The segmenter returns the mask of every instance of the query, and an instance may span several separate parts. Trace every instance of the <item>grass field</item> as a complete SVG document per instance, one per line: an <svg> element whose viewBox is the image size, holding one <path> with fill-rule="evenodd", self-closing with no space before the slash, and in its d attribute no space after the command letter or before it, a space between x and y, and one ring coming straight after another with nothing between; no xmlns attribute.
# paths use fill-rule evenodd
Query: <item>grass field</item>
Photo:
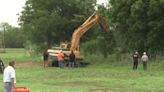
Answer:
<svg viewBox="0 0 164 92"><path fill-rule="evenodd" d="M0 54L0 58L5 59L4 61L10 60L16 57L18 57L15 66L16 75L17 81L16 86L26 86L29 90L30 88L30 92L164 92L164 88L163 86L164 82L164 78L163 63L158 63L152 62L152 61L148 63L148 70L143 72L142 68L142 64L140 63L137 70L132 70L132 64L124 65L124 66L119 62L118 64L117 62L105 64L93 65L82 68L68 69L66 66L64 69L60 69L56 67L42 68L42 61L36 61L38 62L30 61L26 60L25 58L23 62L21 62L22 58L26 57L30 58L34 58L34 60L37 60L37 57L31 57L28 51L24 54L18 54L20 53L14 54L16 55L11 58L7 56L12 56L12 53L10 53ZM4 92L3 83L2 81L0 84L0 92ZM2 74L0 74L0 80L4 79L3 78Z"/></svg>
<svg viewBox="0 0 164 92"><path fill-rule="evenodd" d="M1 53L0 55L0 59L2 59L4 61L10 61L11 60L24 62L25 61L37 61L41 59L41 54L40 56L32 55L31 54L29 50L26 50L22 48L6 48L5 52L6 50L6 53ZM0 48L1 51L3 51L3 48ZM15 51L15 54L12 52Z"/></svg>

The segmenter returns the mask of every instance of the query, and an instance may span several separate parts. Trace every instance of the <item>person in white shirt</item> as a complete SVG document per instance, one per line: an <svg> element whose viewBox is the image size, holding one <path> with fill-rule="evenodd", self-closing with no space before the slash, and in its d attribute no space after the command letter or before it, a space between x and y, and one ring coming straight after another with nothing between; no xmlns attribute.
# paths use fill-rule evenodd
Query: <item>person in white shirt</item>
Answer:
<svg viewBox="0 0 164 92"><path fill-rule="evenodd" d="M142 57L141 60L143 64L143 70L147 70L147 68L148 56L147 57L146 52L144 52Z"/></svg>
<svg viewBox="0 0 164 92"><path fill-rule="evenodd" d="M11 90L15 88L16 79L14 67L14 61L10 61L12 62L9 62L9 66L4 69L4 72L3 79L5 91L3 92L11 92Z"/></svg>

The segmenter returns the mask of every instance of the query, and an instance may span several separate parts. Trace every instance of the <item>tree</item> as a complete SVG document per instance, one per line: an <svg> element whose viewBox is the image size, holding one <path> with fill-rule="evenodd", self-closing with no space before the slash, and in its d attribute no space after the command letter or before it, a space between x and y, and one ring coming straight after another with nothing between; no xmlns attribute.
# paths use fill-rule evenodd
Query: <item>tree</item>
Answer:
<svg viewBox="0 0 164 92"><path fill-rule="evenodd" d="M45 45L48 48L50 48L53 44L58 43L62 41L71 41L71 37L74 30L80 26L95 10L94 7L95 9L96 0L27 0L25 6L22 8L24 9L19 17L19 19L20 25L24 28L24 32L27 36L27 39L33 43L31 44L36 44L37 46L41 46ZM81 39L83 42L96 36L91 36L94 32L95 31L93 27L89 32L87 32L86 36L85 36Z"/></svg>
<svg viewBox="0 0 164 92"><path fill-rule="evenodd" d="M157 50L159 51L163 51L164 49L163 45L164 45L163 39L164 41L164 35L163 37L164 33L163 31L164 19L163 15L164 11L164 8L163 3L164 5L164 0L150 0L149 3L149 5L147 13L148 18L149 22L148 25L150 28L150 30L148 34L147 35L147 40L146 38L147 42L146 41L145 45L150 47L150 51L152 51L152 52Z"/></svg>
<svg viewBox="0 0 164 92"><path fill-rule="evenodd" d="M22 28L12 27L11 29L6 32L6 47L11 48L23 48L23 46L24 48L23 43L25 43L26 39L24 35L22 30L20 29Z"/></svg>
<svg viewBox="0 0 164 92"><path fill-rule="evenodd" d="M13 27L7 23L1 23L0 26L1 24L0 29L1 27L1 31L0 34L2 39L3 37L3 40L1 40L1 44L2 42L4 49L4 53L5 51L5 47L10 48L23 48L23 43L25 43L25 38L23 34L22 28L14 27Z"/></svg>
<svg viewBox="0 0 164 92"><path fill-rule="evenodd" d="M6 31L10 30L11 28L11 27L8 23L4 22L3 21L0 25L1 30L3 30L3 39L2 44L3 42L4 53L5 51L5 42L6 44L5 39L6 38L5 35Z"/></svg>
<svg viewBox="0 0 164 92"><path fill-rule="evenodd" d="M111 0L109 1L112 7L109 11L110 11L110 13L109 17L114 24L115 22L116 27L116 31L117 31L122 35L118 35L125 41L123 41L127 47L128 48L137 50L141 53L140 54L144 51L151 51L153 52L158 50L162 50L164 49L163 46L164 42L162 41L164 38L162 35L164 35L163 28L164 23L163 20L164 20L163 15L162 17L164 6L163 8L164 1L162 0Z"/></svg>
<svg viewBox="0 0 164 92"><path fill-rule="evenodd" d="M0 48L4 47L3 46L2 42L3 40L3 31L0 30Z"/></svg>

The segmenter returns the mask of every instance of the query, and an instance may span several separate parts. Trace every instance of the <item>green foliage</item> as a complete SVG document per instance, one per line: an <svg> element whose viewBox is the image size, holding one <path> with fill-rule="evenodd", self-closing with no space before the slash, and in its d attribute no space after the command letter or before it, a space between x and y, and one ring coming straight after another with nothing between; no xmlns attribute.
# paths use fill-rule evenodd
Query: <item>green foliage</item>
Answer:
<svg viewBox="0 0 164 92"><path fill-rule="evenodd" d="M0 48L4 47L3 46L2 42L3 40L3 33L4 32L0 31Z"/></svg>
<svg viewBox="0 0 164 92"><path fill-rule="evenodd" d="M70 0L46 0L48 1L42 0L27 0L22 12L20 13L23 14L19 16L19 20L20 24L24 29L24 31L28 39L28 40L32 42L32 44L36 44L38 46L42 46L42 44L45 44L46 48L50 48L55 42L56 44L66 40L69 41L71 41L71 37L74 30L78 28L95 10L94 8L96 3L96 0ZM86 37L82 38L82 41L86 41L87 39L92 38L91 33L92 35L94 30L91 29L91 30Z"/></svg>
<svg viewBox="0 0 164 92"><path fill-rule="evenodd" d="M148 15L149 23L148 25L150 28L151 29L147 36L147 41L146 45L151 46L151 49L154 50L154 49L157 50L163 50L164 48L163 49L163 44L164 44L162 40L164 39L163 34L164 36L163 27L164 23L164 19L162 15L163 15L163 11L164 7L163 6L164 2L163 0L159 0L155 1L154 0L150 0L147 14Z"/></svg>
<svg viewBox="0 0 164 92"><path fill-rule="evenodd" d="M2 38L0 41L1 43L0 44L3 45L4 45L4 37L5 39L5 47L8 48L23 48L23 43L25 43L25 39L26 39L23 33L22 28L14 27L13 27L7 23L3 23L3 21L0 25L0 29L1 29L0 33L0 37ZM5 31L5 36L4 33L4 29Z"/></svg>
<svg viewBox="0 0 164 92"><path fill-rule="evenodd" d="M38 54L43 52L47 49L48 49L46 46L46 44L39 44L39 46L35 44L32 44L31 41L27 40L26 43L23 44L26 50L32 50L33 51L33 55Z"/></svg>
<svg viewBox="0 0 164 92"><path fill-rule="evenodd" d="M103 37L99 37L101 36L97 37L97 39L92 40L82 44L82 47L84 51L85 52L90 54L94 54L99 55L100 53L103 54L104 57L107 57L107 54L111 54L114 53L115 49L114 45L110 43Z"/></svg>
<svg viewBox="0 0 164 92"><path fill-rule="evenodd" d="M23 34L21 29L20 28L16 28L15 26L15 28L13 27L12 29L7 31L5 37L6 35L5 39L6 37L5 42L5 44L7 48L23 48L23 44L25 41L25 36Z"/></svg>
<svg viewBox="0 0 164 92"><path fill-rule="evenodd" d="M30 41L28 40L25 41L27 42L23 44L25 49L28 50L36 48L35 47L35 45L32 45Z"/></svg>
<svg viewBox="0 0 164 92"><path fill-rule="evenodd" d="M163 2L164 4L163 0L120 0L111 0L109 1L111 5L111 6L109 18L110 18L112 22L116 24L116 31L117 31L122 35L118 35L122 38L123 38L125 45L131 49L134 49L140 51L140 52L147 51L153 52L157 50L163 50L163 44L162 40L164 39L162 35L164 35L163 28L164 23L163 20L164 19L162 15L163 15L163 9L164 11Z"/></svg>

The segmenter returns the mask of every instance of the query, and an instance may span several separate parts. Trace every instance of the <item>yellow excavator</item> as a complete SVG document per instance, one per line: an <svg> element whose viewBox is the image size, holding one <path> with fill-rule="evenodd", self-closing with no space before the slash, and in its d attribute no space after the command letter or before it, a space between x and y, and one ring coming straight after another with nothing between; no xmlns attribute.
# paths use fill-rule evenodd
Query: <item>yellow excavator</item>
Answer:
<svg viewBox="0 0 164 92"><path fill-rule="evenodd" d="M76 62L79 61L84 60L84 56L79 54L79 47L80 49L79 41L83 34L87 32L91 27L97 23L99 23L102 29L104 30L106 37L110 37L111 33L111 31L109 31L109 27L108 23L104 20L103 16L97 11L95 12L93 12L95 13L91 15L80 27L76 29L72 35L72 38L70 43L68 42L62 42L60 45L60 47L53 47L50 49L48 49L49 57L49 66L53 66L58 65L56 61L58 61L57 56L58 56L58 52L59 54L61 49L62 50L64 55L64 61L67 61L65 62L64 62L64 66L66 66L68 64L69 60L69 58L68 58L72 50L73 52L74 50L74 53L76 57Z"/></svg>

